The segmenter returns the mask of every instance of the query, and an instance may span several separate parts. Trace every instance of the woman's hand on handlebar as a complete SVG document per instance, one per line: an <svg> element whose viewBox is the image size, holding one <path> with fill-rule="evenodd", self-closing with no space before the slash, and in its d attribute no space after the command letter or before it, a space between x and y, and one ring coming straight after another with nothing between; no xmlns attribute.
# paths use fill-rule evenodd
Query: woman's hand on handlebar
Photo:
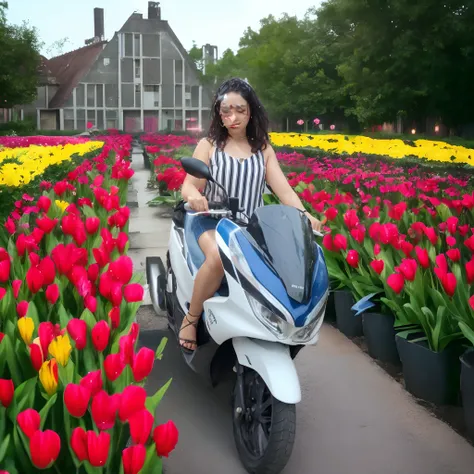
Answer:
<svg viewBox="0 0 474 474"><path fill-rule="evenodd" d="M191 209L196 212L204 212L209 210L209 205L207 200L205 196L200 196L198 197L189 197L188 199L188 203Z"/></svg>

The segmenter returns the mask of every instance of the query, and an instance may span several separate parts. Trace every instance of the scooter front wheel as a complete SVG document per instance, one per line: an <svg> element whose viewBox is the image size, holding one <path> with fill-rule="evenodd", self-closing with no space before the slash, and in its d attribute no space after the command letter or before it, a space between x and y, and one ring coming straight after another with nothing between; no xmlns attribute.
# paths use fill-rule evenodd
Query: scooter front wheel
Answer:
<svg viewBox="0 0 474 474"><path fill-rule="evenodd" d="M251 474L277 474L281 472L289 461L292 451L295 437L296 417L295 405L284 403L274 398L260 375L251 369L245 368L243 373L237 380L233 397L233 427L235 443L242 463L247 471ZM241 401L243 395L243 408Z"/></svg>

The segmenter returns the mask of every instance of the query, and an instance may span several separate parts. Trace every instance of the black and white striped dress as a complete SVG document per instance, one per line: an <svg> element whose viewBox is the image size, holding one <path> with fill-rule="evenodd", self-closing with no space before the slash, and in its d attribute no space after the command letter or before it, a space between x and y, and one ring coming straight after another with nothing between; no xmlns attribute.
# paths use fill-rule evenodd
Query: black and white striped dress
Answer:
<svg viewBox="0 0 474 474"><path fill-rule="evenodd" d="M209 168L214 179L224 187L230 197L238 197L240 206L244 211L247 216L251 217L255 210L259 207L263 206L263 195L265 188L265 179L266 171L264 155L260 150L256 153L252 154L249 158L241 159L234 158L224 151L216 148L209 163ZM224 198L222 190L213 183L208 182L205 189L204 194L209 201L223 202ZM242 215L238 215L239 218L246 218Z"/></svg>

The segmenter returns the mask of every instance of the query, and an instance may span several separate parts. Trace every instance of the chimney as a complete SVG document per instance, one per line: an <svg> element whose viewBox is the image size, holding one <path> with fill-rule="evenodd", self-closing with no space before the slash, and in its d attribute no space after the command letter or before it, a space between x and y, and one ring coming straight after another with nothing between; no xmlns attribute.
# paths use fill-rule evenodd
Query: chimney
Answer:
<svg viewBox="0 0 474 474"><path fill-rule="evenodd" d="M160 4L159 2L155 2L149 1L148 4L148 19L154 19L161 20L161 11Z"/></svg>
<svg viewBox="0 0 474 474"><path fill-rule="evenodd" d="M102 8L94 8L94 37L100 39L98 40L103 40L105 32L104 31L104 9Z"/></svg>

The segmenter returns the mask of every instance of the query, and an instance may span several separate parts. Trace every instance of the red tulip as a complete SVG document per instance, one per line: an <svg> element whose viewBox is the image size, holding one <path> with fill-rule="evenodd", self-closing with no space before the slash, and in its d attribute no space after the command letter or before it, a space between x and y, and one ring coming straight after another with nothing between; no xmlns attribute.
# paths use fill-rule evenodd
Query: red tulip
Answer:
<svg viewBox="0 0 474 474"><path fill-rule="evenodd" d="M83 461L88 460L87 441L87 435L82 427L76 427L72 432L70 444L79 462Z"/></svg>
<svg viewBox="0 0 474 474"><path fill-rule="evenodd" d="M8 407L11 403L13 399L14 393L14 385L12 380L8 379L0 379L0 402L3 407L8 408Z"/></svg>
<svg viewBox="0 0 474 474"><path fill-rule="evenodd" d="M131 385L124 388L121 397L121 401L119 411L119 417L122 422L127 421L131 415L145 408L146 392L144 388L137 386Z"/></svg>
<svg viewBox="0 0 474 474"><path fill-rule="evenodd" d="M107 378L111 381L115 381L121 374L126 365L124 363L120 354L109 354L105 359L104 364L104 368Z"/></svg>
<svg viewBox="0 0 474 474"><path fill-rule="evenodd" d="M430 262L427 250L417 246L415 249L418 261L421 266L426 269L430 267Z"/></svg>
<svg viewBox="0 0 474 474"><path fill-rule="evenodd" d="M355 250L349 250L347 255L346 260L349 265L354 268L357 268L359 264L359 255L357 251Z"/></svg>
<svg viewBox="0 0 474 474"><path fill-rule="evenodd" d="M468 284L472 284L470 283L474 282L474 259L471 259L470 261L465 264L465 268L467 277L467 280Z"/></svg>
<svg viewBox="0 0 474 474"><path fill-rule="evenodd" d="M20 428L27 437L27 438L31 438L31 437L36 431L40 429L40 425L41 421L39 413L33 409L29 408L17 414L17 422Z"/></svg>
<svg viewBox="0 0 474 474"><path fill-rule="evenodd" d="M120 402L120 395L109 395L103 390L102 390L93 397L91 408L92 417L96 425L99 430L109 430L114 426L117 412Z"/></svg>
<svg viewBox="0 0 474 474"><path fill-rule="evenodd" d="M379 244L377 242L374 246L374 255L376 256L380 254L381 250L381 248Z"/></svg>
<svg viewBox="0 0 474 474"><path fill-rule="evenodd" d="M119 252L119 253L123 254L123 253L125 250L126 245L128 242L129 241L128 236L125 232L120 232L117 237L116 240L116 245Z"/></svg>
<svg viewBox="0 0 474 474"><path fill-rule="evenodd" d="M403 276L405 280L412 281L414 281L416 274L417 268L418 266L416 260L406 258L401 261L400 266L395 269L397 271Z"/></svg>
<svg viewBox="0 0 474 474"><path fill-rule="evenodd" d="M168 457L170 453L174 450L177 444L179 434L177 429L174 423L170 419L167 423L159 425L154 429L153 436L156 447L157 455L161 457Z"/></svg>
<svg viewBox="0 0 474 474"><path fill-rule="evenodd" d="M100 369L96 371L90 372L80 380L80 385L89 389L92 396L94 396L99 393L102 389L103 385L101 371Z"/></svg>
<svg viewBox="0 0 474 474"><path fill-rule="evenodd" d="M451 236L447 236L446 239L446 241L447 245L451 247L456 245L456 243L457 243L455 238Z"/></svg>
<svg viewBox="0 0 474 474"><path fill-rule="evenodd" d="M146 408L135 413L129 417L130 436L135 444L146 444L150 436L153 427L154 421L154 417Z"/></svg>
<svg viewBox="0 0 474 474"><path fill-rule="evenodd" d="M108 315L113 329L117 329L119 327L120 323L120 308L118 307L114 307L110 310Z"/></svg>
<svg viewBox="0 0 474 474"><path fill-rule="evenodd" d="M336 234L334 237L333 244L336 251L345 250L347 249L347 241L346 237L340 234Z"/></svg>
<svg viewBox="0 0 474 474"><path fill-rule="evenodd" d="M97 248L93 248L92 250L95 260L99 266L101 268L107 265L110 261L110 256L109 251L108 253L102 245L101 247Z"/></svg>
<svg viewBox="0 0 474 474"><path fill-rule="evenodd" d="M5 335L3 334L5 333L0 332L0 343L1 343Z"/></svg>
<svg viewBox="0 0 474 474"><path fill-rule="evenodd" d="M17 309L16 307L18 317L20 318L23 317L27 314L28 310L28 305L29 305L28 301L22 301L17 304Z"/></svg>
<svg viewBox="0 0 474 474"><path fill-rule="evenodd" d="M89 265L89 266L87 270L87 275L90 281L95 282L96 282L97 278L98 278L100 269L98 264L96 263Z"/></svg>
<svg viewBox="0 0 474 474"><path fill-rule="evenodd" d="M440 279L442 285L444 290L449 297L453 297L454 294L456 289L457 284L457 280L454 274L452 273L446 273L441 276Z"/></svg>
<svg viewBox="0 0 474 474"><path fill-rule="evenodd" d="M57 284L50 284L46 289L45 294L46 298L50 304L55 304L59 297L59 288Z"/></svg>
<svg viewBox="0 0 474 474"><path fill-rule="evenodd" d="M102 431L98 435L93 431L87 431L87 449L89 461L91 465L95 467L99 467L104 466L107 462L109 454L110 440L110 434L106 432Z"/></svg>
<svg viewBox="0 0 474 474"><path fill-rule="evenodd" d="M10 256L6 250L2 248L0 248L0 282L6 282L9 280L10 276L11 263Z"/></svg>
<svg viewBox="0 0 474 474"><path fill-rule="evenodd" d="M371 261L370 264L372 268L376 273L380 275L382 272L384 268L384 261L375 259L376 260Z"/></svg>
<svg viewBox="0 0 474 474"><path fill-rule="evenodd" d="M388 213L389 217L397 221L401 220L407 208L407 204L405 202L401 202L397 204L392 206Z"/></svg>
<svg viewBox="0 0 474 474"><path fill-rule="evenodd" d="M69 334L74 341L77 349L81 350L85 348L87 343L87 325L85 321L77 318L73 318L68 322L67 326L67 330Z"/></svg>
<svg viewBox="0 0 474 474"><path fill-rule="evenodd" d="M346 212L343 217L345 225L350 229L351 229L358 226L360 222L358 217L357 214L356 210L352 209Z"/></svg>
<svg viewBox="0 0 474 474"><path fill-rule="evenodd" d="M414 247L411 243L406 241L402 241L400 244L400 247L403 252L407 258L410 258L412 252Z"/></svg>
<svg viewBox="0 0 474 474"><path fill-rule="evenodd" d="M472 310L474 310L474 295L470 297L469 300L469 304Z"/></svg>
<svg viewBox="0 0 474 474"><path fill-rule="evenodd" d="M460 260L461 256L460 249L458 248L455 248L447 250L446 254L450 260L454 261L452 262L457 262Z"/></svg>
<svg viewBox="0 0 474 474"><path fill-rule="evenodd" d="M155 354L154 351L146 347L142 347L135 356L133 362L132 366L132 370L135 382L140 382L147 377L152 371L155 358Z"/></svg>
<svg viewBox="0 0 474 474"><path fill-rule="evenodd" d="M397 273L390 275L387 279L387 283L392 290L397 294L400 294L403 289L405 281L402 275Z"/></svg>
<svg viewBox="0 0 474 474"><path fill-rule="evenodd" d="M37 205L38 209L43 211L46 213L48 212L51 205L51 201L49 197L42 195L44 196L40 196L37 202Z"/></svg>
<svg viewBox="0 0 474 474"><path fill-rule="evenodd" d="M22 284L22 280L15 279L17 280L13 280L12 285L13 294L15 299L17 299L19 294L20 289Z"/></svg>
<svg viewBox="0 0 474 474"><path fill-rule="evenodd" d="M42 431L38 430L30 437L30 448L31 460L36 467L40 469L45 469L52 465L59 455L61 444L59 435L55 432L51 430Z"/></svg>
<svg viewBox="0 0 474 474"><path fill-rule="evenodd" d="M97 309L97 299L93 296L89 294L84 297L84 304L85 308L86 308L94 314Z"/></svg>
<svg viewBox="0 0 474 474"><path fill-rule="evenodd" d="M322 240L322 243L325 248L330 251L336 251L336 250L333 243L333 239L331 235L332 234L325 234Z"/></svg>
<svg viewBox="0 0 474 474"><path fill-rule="evenodd" d="M326 210L325 213L324 213L328 221L332 221L337 217L338 213L338 212L337 208L331 207Z"/></svg>
<svg viewBox="0 0 474 474"><path fill-rule="evenodd" d="M108 271L113 278L117 281L123 284L128 284L133 274L133 263L130 257L126 256L120 256L114 261L110 263Z"/></svg>
<svg viewBox="0 0 474 474"><path fill-rule="evenodd" d="M35 343L33 343L29 345L30 351L30 357L32 364L33 367L38 373L44 361L44 358L42 350L40 345Z"/></svg>
<svg viewBox="0 0 474 474"><path fill-rule="evenodd" d="M100 223L100 219L96 217L87 217L85 221L85 227L88 234L94 234L98 230Z"/></svg>
<svg viewBox="0 0 474 474"><path fill-rule="evenodd" d="M135 342L131 335L122 336L119 340L119 352L123 362L127 365L127 364L132 365L135 354L134 351Z"/></svg>
<svg viewBox="0 0 474 474"><path fill-rule="evenodd" d="M426 227L425 226L424 231L425 234L432 244L432 245L436 245L437 241L438 241L438 237L434 228L430 227Z"/></svg>
<svg viewBox="0 0 474 474"><path fill-rule="evenodd" d="M455 234L457 230L457 227L459 219L457 217L453 216L451 217L449 217L446 222L448 231L451 234Z"/></svg>
<svg viewBox="0 0 474 474"><path fill-rule="evenodd" d="M55 328L52 323L47 321L40 322L38 329L38 334L42 351L45 358L47 357L49 345L52 341L56 335Z"/></svg>
<svg viewBox="0 0 474 474"><path fill-rule="evenodd" d="M137 474L140 472L144 465L146 457L146 448L142 445L138 445L125 448L122 452L122 459L124 474Z"/></svg>
<svg viewBox="0 0 474 474"><path fill-rule="evenodd" d="M124 297L126 301L130 303L135 302L139 302L143 300L144 292L143 286L141 284L137 283L132 283L127 285L126 285L124 289Z"/></svg>
<svg viewBox="0 0 474 474"><path fill-rule="evenodd" d="M79 418L83 417L88 408L91 396L91 393L89 389L83 386L71 383L69 383L66 387L64 391L64 402L70 414L74 417Z"/></svg>
<svg viewBox="0 0 474 474"><path fill-rule="evenodd" d="M47 234L51 233L54 228L58 222L58 218L52 219L45 215L41 218L37 218L36 221L37 226L45 233Z"/></svg>
<svg viewBox="0 0 474 474"><path fill-rule="evenodd" d="M110 334L110 328L108 324L104 319L96 323L92 330L91 335L92 341L94 346L97 351L101 352L105 350L109 342Z"/></svg>

